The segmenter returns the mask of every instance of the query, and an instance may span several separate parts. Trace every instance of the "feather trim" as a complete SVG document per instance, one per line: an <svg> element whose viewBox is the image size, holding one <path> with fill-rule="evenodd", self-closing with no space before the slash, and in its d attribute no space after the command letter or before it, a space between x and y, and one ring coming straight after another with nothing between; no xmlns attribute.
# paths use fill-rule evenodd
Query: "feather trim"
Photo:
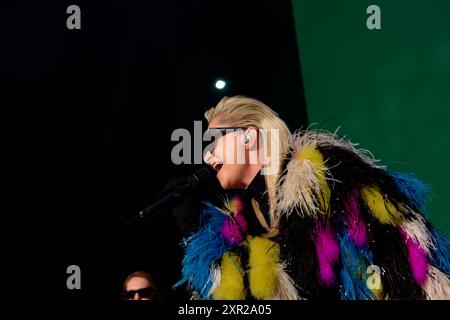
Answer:
<svg viewBox="0 0 450 320"><path fill-rule="evenodd" d="M292 213L295 207L299 208L298 213L302 215L316 216L320 212L327 210L330 193L326 180L327 174L322 155L315 149L314 145L306 145L300 147L295 153L287 165L286 172L278 179L277 193L280 197L276 203L274 210L275 214L281 212L288 214ZM280 217L276 215L272 220L278 222Z"/></svg>
<svg viewBox="0 0 450 320"><path fill-rule="evenodd" d="M238 212L234 215L229 215L224 222L223 226L220 231L221 236L222 235L229 245L236 245L241 243L244 239L246 235L248 227L247 222L242 212Z"/></svg>
<svg viewBox="0 0 450 320"><path fill-rule="evenodd" d="M433 242L434 247L431 251L431 257L433 265L438 268L449 276L450 276L450 244L444 234L432 226L430 222L428 228L430 232L431 241Z"/></svg>
<svg viewBox="0 0 450 320"><path fill-rule="evenodd" d="M435 245L432 240L428 231L426 224L426 222L423 217L419 214L415 212L410 209L411 214L415 218L406 220L401 224L401 230L405 233L404 237L407 241L407 239L413 239L420 247L422 249L428 254L435 249Z"/></svg>
<svg viewBox="0 0 450 320"><path fill-rule="evenodd" d="M424 292L421 287L414 278L409 262L408 251L405 242L397 228L388 224L382 224L370 215L365 216L370 236L370 240L368 243L369 250L373 253L373 265L380 267L382 283L383 288L379 298L384 299L388 298L395 300L399 299L416 300L420 300L424 298Z"/></svg>
<svg viewBox="0 0 450 320"><path fill-rule="evenodd" d="M220 233L222 227L226 218L222 211L205 201L206 208L201 212L201 221L207 221L206 225L202 227L199 231L184 241L185 253L182 263L182 279L176 283L173 287L177 287L187 282L187 289L192 292L196 292L201 299L209 299L214 277L213 276L214 265L230 247Z"/></svg>
<svg viewBox="0 0 450 320"><path fill-rule="evenodd" d="M426 212L426 204L430 197L431 191L431 187L427 184L416 178L414 174L410 174L399 172L390 172L390 175L394 180L400 192L405 195L408 200L408 205L422 212Z"/></svg>
<svg viewBox="0 0 450 320"><path fill-rule="evenodd" d="M328 186L327 180L327 176L328 172L322 155L317 149L316 147L311 145L312 146L306 146L302 149L297 151L296 159L304 163L307 162L313 167L313 171L317 179L318 185L318 189L314 189L314 195L318 198L320 206L320 211L323 213L329 213L329 204L331 192Z"/></svg>
<svg viewBox="0 0 450 320"><path fill-rule="evenodd" d="M408 235L404 230L400 228L400 233L405 240L408 252L409 265L411 266L412 274L417 283L422 286L425 282L429 266L427 254L427 251L421 247L419 243L412 238L408 236Z"/></svg>
<svg viewBox="0 0 450 320"><path fill-rule="evenodd" d="M361 195L367 206L371 214L376 218L383 224L398 225L403 219L402 213L385 197L380 193L380 188L376 187L365 187L361 189Z"/></svg>
<svg viewBox="0 0 450 320"><path fill-rule="evenodd" d="M363 218L360 212L360 195L358 190L354 189L350 194L347 199L345 203L346 220L346 224L348 231L348 235L356 246L359 247L366 245L367 241L367 232L365 223Z"/></svg>
<svg viewBox="0 0 450 320"><path fill-rule="evenodd" d="M334 134L318 130L309 130L303 131L299 130L293 136L291 150L283 160L283 164L276 188L277 199L273 207L271 220L276 226L279 222L281 215L289 214L295 211L302 216L306 215L315 217L320 213L329 213L329 201L331 194L330 190L335 183L343 183L333 175L333 168L340 165L340 161L346 161L347 155L351 155L351 161L357 162L363 168L362 176L367 176L369 168L378 172L383 171L385 167L380 165L367 150L358 150L355 144ZM333 154L335 149L342 151L346 154L330 164L329 156ZM327 150L332 150L326 154L322 152ZM343 166L344 169L349 166Z"/></svg>
<svg viewBox="0 0 450 320"><path fill-rule="evenodd" d="M221 266L219 264L215 264L212 269L211 271L211 275L212 281L211 279L212 284L210 289L208 293L208 296L211 296L213 292L214 292L221 282L221 278L222 270Z"/></svg>
<svg viewBox="0 0 450 320"><path fill-rule="evenodd" d="M304 300L300 297L293 280L287 273L285 269L285 263L278 263L277 268L277 274L278 284L275 293L271 299L274 300Z"/></svg>
<svg viewBox="0 0 450 320"><path fill-rule="evenodd" d="M359 144L351 142L350 140L345 137L341 137L337 135L337 130L333 133L322 130L297 130L293 135L293 140L294 146L301 144L307 144L316 143L322 146L328 146L345 149L354 154L362 161L369 166L381 169L385 169L385 166L380 164L379 160L375 159L372 154L368 150L362 149L357 148Z"/></svg>
<svg viewBox="0 0 450 320"><path fill-rule="evenodd" d="M341 253L342 268L340 274L342 288L341 293L341 300L372 300L376 298L375 294L367 287L367 267L372 264L372 253L366 249L368 248L358 248L356 244L350 237L350 233L344 230L339 238Z"/></svg>
<svg viewBox="0 0 450 320"><path fill-rule="evenodd" d="M221 277L220 282L215 289L212 294L214 300L241 300L245 299L244 276L244 272L239 255L233 252L227 252L222 256L221 267Z"/></svg>
<svg viewBox="0 0 450 320"><path fill-rule="evenodd" d="M280 248L281 254L280 259L286 263L286 270L293 279L300 296L309 299L314 299L321 298L327 293L322 290L317 278L318 263L316 255L316 251L314 242L310 233L314 230L315 222L311 217L301 217L296 213L291 215L283 215L280 224L280 230L283 230L280 234Z"/></svg>
<svg viewBox="0 0 450 320"><path fill-rule="evenodd" d="M316 228L315 241L317 258L319 263L319 278L322 284L326 286L329 286L335 282L334 266L337 262L339 258L340 251L338 242L336 240L330 225L320 226L322 225L317 221Z"/></svg>
<svg viewBox="0 0 450 320"><path fill-rule="evenodd" d="M251 293L256 299L261 300L271 299L275 294L279 281L278 277L279 269L279 256L280 252L279 245L271 240L263 237L255 237L249 236L247 239L249 247L249 269L248 273L250 289Z"/></svg>
<svg viewBox="0 0 450 320"><path fill-rule="evenodd" d="M428 272L428 276L424 284L424 289L426 296L427 300L450 300L450 278L438 269L432 266L431 266Z"/></svg>

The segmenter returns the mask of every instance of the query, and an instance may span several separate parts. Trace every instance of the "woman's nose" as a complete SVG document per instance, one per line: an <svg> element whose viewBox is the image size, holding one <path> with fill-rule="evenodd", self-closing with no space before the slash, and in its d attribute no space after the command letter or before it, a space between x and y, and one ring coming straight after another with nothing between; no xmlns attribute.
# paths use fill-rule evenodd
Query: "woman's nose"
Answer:
<svg viewBox="0 0 450 320"><path fill-rule="evenodd" d="M203 159L206 164L211 165L211 161L213 157L212 153L209 151L207 151L204 157L204 159Z"/></svg>

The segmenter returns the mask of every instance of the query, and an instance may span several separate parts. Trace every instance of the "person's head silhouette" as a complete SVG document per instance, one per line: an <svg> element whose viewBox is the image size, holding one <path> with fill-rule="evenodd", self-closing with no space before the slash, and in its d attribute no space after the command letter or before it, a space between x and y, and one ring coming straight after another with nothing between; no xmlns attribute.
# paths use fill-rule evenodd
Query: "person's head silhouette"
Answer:
<svg viewBox="0 0 450 320"><path fill-rule="evenodd" d="M149 273L142 271L137 271L132 273L126 278L124 282L122 291L123 299L128 300L159 300L159 295L156 288L154 279Z"/></svg>

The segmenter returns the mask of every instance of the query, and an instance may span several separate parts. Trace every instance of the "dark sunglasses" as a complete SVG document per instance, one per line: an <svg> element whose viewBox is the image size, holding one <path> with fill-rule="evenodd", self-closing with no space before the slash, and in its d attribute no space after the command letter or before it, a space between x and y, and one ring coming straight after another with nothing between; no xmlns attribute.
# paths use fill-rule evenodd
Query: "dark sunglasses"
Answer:
<svg viewBox="0 0 450 320"><path fill-rule="evenodd" d="M140 298L149 298L153 296L156 293L154 289L150 287L146 287L148 288L137 289L139 290L131 290L124 292L123 297L123 299L129 299L127 300L133 299L136 293L138 294Z"/></svg>
<svg viewBox="0 0 450 320"><path fill-rule="evenodd" d="M208 128L205 134L205 137L210 138L214 137L214 141L213 141L206 147L204 151L204 156L208 151L212 153L212 152L216 146L217 142L220 137L224 136L229 133L235 132L240 130L244 131L248 128L244 127L222 127L218 128Z"/></svg>

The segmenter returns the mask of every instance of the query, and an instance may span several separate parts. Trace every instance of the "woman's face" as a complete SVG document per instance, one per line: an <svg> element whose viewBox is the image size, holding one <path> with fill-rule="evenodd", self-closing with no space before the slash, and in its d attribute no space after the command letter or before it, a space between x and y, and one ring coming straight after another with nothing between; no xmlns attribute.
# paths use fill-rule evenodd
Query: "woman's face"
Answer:
<svg viewBox="0 0 450 320"><path fill-rule="evenodd" d="M217 177L223 189L245 189L249 183L246 180L248 173L248 149L244 140L245 133L244 130L240 130L234 131L230 130L229 132L216 138L216 144L214 149L210 153L209 151L205 154L204 161L212 167L217 173ZM234 126L226 123L222 123L219 119L214 118L209 122L208 129L217 128L234 127Z"/></svg>

